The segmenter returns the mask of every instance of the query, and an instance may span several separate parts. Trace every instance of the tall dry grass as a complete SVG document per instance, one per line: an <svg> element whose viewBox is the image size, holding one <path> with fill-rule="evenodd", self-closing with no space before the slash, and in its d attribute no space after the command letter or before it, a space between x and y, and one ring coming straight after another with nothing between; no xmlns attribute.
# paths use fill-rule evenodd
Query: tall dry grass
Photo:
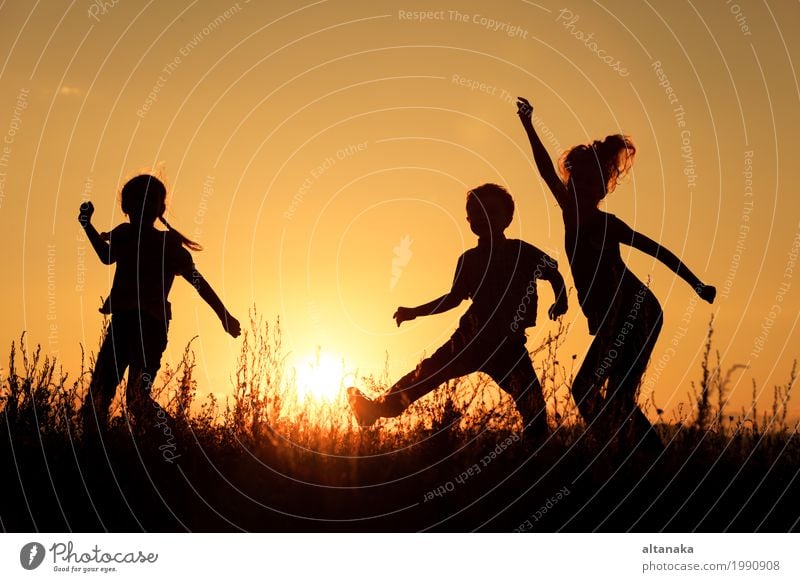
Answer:
<svg viewBox="0 0 800 582"><path fill-rule="evenodd" d="M300 397L293 373L288 368L279 319L270 324L253 308L249 327L243 334L232 386L224 402L220 402L212 393L199 400L194 370L196 363L191 340L176 365L165 365L151 394L171 415L180 430L220 442L226 438L253 447L260 443L283 444L334 454L373 452L396 447L445 431L467 440L481 434L517 432L522 426L511 399L482 374L456 379L416 403L400 418L381 420L374 430L358 430L348 407L343 388L333 400ZM0 379L0 412L12 435L50 434L73 439L81 436L80 411L94 364L94 355L82 351L77 373L72 378L55 358L43 354L41 346L29 347L24 333L10 347L8 373ZM724 368L719 352L713 349L713 318L709 324L698 381L691 381L690 403L678 405L669 421L662 410L655 408L658 425L663 432L688 429L730 438L741 433L787 435L797 430L797 424L790 424L790 403L798 375L796 359L792 364L786 383L773 386L771 405L759 411L760 390L753 379L751 404L736 412L729 409L732 382L746 367L738 363ZM562 319L531 353L544 391L551 427L565 435L580 429L581 420L569 390L576 371L576 355L563 358L562 349L567 330ZM388 362L382 375L358 378L361 389L374 396L388 390ZM124 382L112 404L111 415L117 425L125 425Z"/></svg>
<svg viewBox="0 0 800 582"><path fill-rule="evenodd" d="M742 366L725 366L713 345L714 329L711 321L698 378L687 401L666 420L664 411L652 406L656 429L668 448L660 456L643 460L625 449L613 457L581 438L584 429L569 391L578 363L575 356L562 354L566 331L563 322L531 354L545 393L553 436L545 450L522 441L507 448L496 448L519 433L522 425L511 399L480 373L452 381L419 401L399 418L382 420L371 430L357 428L342 391L332 400L302 398L287 360L279 321L269 322L254 309L243 337L227 399L221 401L212 394L200 397L194 371L196 362L190 341L177 364L165 365L151 394L172 417L171 429L178 441L178 461L165 463L158 453L171 444L159 430L137 435L128 422L122 384L112 405L112 424L99 450L84 439L80 411L94 363L92 354L83 354L76 374L70 377L56 360L29 346L25 334L11 345L8 370L0 379L0 467L18 485L0 501L0 528L13 530L81 528L118 530L363 529L417 530L429 527L514 529L518 514L568 484L575 493L544 528L623 529L628 527L690 529L706 523L709 528L794 528L793 515L779 504L790 498L800 454L797 423L789 416L798 367L793 363L786 383L772 387L772 405L759 409L759 387L753 382L752 403L737 412L729 404L734 382L742 382ZM442 498L433 514L423 497L491 457L480 474ZM387 390L391 380L384 374L357 378L358 386L374 396ZM370 510L383 517L365 523L353 518ZM635 461L622 474L611 466L619 459ZM623 493L628 506L636 500L634 513L616 498ZM30 499L48 498L48 504L32 504ZM500 515L490 524L485 515ZM152 511L161 503L168 511ZM603 513L614 510L614 520Z"/></svg>

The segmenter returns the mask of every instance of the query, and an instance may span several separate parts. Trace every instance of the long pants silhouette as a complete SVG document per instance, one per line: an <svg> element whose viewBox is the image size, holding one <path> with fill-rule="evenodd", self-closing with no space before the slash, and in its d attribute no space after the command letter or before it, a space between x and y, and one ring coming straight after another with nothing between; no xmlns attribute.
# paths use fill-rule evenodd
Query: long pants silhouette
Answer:
<svg viewBox="0 0 800 582"><path fill-rule="evenodd" d="M417 368L400 379L377 401L382 410L382 416L398 416L415 401L449 380L479 371L487 374L506 392L512 397L522 418L526 434L537 437L545 436L548 431L545 404L540 383L534 369L522 335L502 337L493 341L479 340L458 330L447 342L429 357L422 361Z"/></svg>
<svg viewBox="0 0 800 582"><path fill-rule="evenodd" d="M128 370L128 383L126 391L126 405L136 420L143 422L156 416L161 408L150 396L151 387L160 367L161 358L167 344L167 323L135 310L113 315L99 352L87 395L82 409L83 415L84 431L89 433L108 428L109 408L126 369Z"/></svg>
<svg viewBox="0 0 800 582"><path fill-rule="evenodd" d="M585 421L590 424L597 423L610 430L623 430L634 433L626 436L641 437L652 426L637 404L638 389L663 324L663 312L656 298L645 286L635 292L619 293L617 302L611 308L599 329L574 380L572 389L573 397ZM602 390L606 383L604 396Z"/></svg>

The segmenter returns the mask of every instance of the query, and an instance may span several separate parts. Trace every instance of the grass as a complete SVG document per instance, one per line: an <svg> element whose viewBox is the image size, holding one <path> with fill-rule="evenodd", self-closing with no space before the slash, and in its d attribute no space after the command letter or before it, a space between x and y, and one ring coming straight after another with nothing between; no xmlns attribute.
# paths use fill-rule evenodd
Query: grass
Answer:
<svg viewBox="0 0 800 582"><path fill-rule="evenodd" d="M285 362L279 322L269 326L255 311L241 345L231 397L223 403L210 396L198 402L191 345L187 346L179 365L163 369L154 395L175 421L132 432L119 394L113 405L113 423L101 442L83 438L79 412L93 365L92 356L82 356L78 374L71 378L55 360L27 346L25 336L11 345L8 374L0 379L0 460L4 482L0 503L0 527L4 531L754 531L790 531L798 528L800 441L787 415L798 368L793 364L786 384L774 387L772 407L758 411L755 386L752 406L734 414L729 409L731 383L740 366L724 368L712 344L714 325L710 325L698 383L692 386L692 402L669 419L652 403L647 403L666 448L660 455L639 451L636 443L605 443L587 437L568 391L576 365L574 357L564 363L556 359L566 331L563 327L548 337L533 355L546 394L553 437L542 447L519 438L520 422L511 402L481 375L455 381L415 404L409 412L369 430L357 430L342 397L332 402L299 400ZM389 382L385 375L360 380L369 392L385 392Z"/></svg>

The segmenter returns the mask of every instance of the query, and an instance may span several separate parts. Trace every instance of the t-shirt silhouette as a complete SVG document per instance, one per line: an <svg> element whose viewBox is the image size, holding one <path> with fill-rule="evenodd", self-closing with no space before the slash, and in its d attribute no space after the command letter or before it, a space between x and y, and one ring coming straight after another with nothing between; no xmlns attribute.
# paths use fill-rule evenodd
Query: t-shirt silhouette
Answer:
<svg viewBox="0 0 800 582"><path fill-rule="evenodd" d="M565 244L580 305L588 320L589 332L595 335L604 319L611 316L610 310L619 297L623 297L640 289L642 284L626 267L620 253L620 243L630 245L634 236L633 230L615 215L597 210L582 211L579 213L565 210Z"/></svg>
<svg viewBox="0 0 800 582"><path fill-rule="evenodd" d="M460 321L459 327L470 334L485 337L524 335L524 329L536 325L537 299L536 281L540 278L549 280L553 271L557 271L557 261L527 242L515 239L504 239L493 243L481 243L462 254L458 261L451 293L460 299L471 299L472 303Z"/></svg>
<svg viewBox="0 0 800 582"><path fill-rule="evenodd" d="M110 294L99 311L106 314L115 314L136 310L143 312L156 319L167 321L171 319L171 306L167 298L176 275L179 274L190 279L194 270L194 264L190 253L183 247L179 236L170 231L163 231L150 227L144 227L140 229L129 223L124 223L111 230L109 243L112 261L116 262L116 269Z"/></svg>

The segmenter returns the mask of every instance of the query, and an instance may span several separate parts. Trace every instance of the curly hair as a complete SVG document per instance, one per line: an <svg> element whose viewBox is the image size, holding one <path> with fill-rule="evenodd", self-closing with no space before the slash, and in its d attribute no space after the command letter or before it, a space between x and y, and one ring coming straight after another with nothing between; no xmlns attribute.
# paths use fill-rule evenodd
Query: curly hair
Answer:
<svg viewBox="0 0 800 582"><path fill-rule="evenodd" d="M631 169L636 153L636 149L630 137L622 134L608 135L603 141L597 140L588 145L582 144L574 147L564 153L559 160L559 168L563 182L567 185L573 177L577 178L590 179L599 171L604 185L604 192L600 199L609 193L613 192L617 184Z"/></svg>

